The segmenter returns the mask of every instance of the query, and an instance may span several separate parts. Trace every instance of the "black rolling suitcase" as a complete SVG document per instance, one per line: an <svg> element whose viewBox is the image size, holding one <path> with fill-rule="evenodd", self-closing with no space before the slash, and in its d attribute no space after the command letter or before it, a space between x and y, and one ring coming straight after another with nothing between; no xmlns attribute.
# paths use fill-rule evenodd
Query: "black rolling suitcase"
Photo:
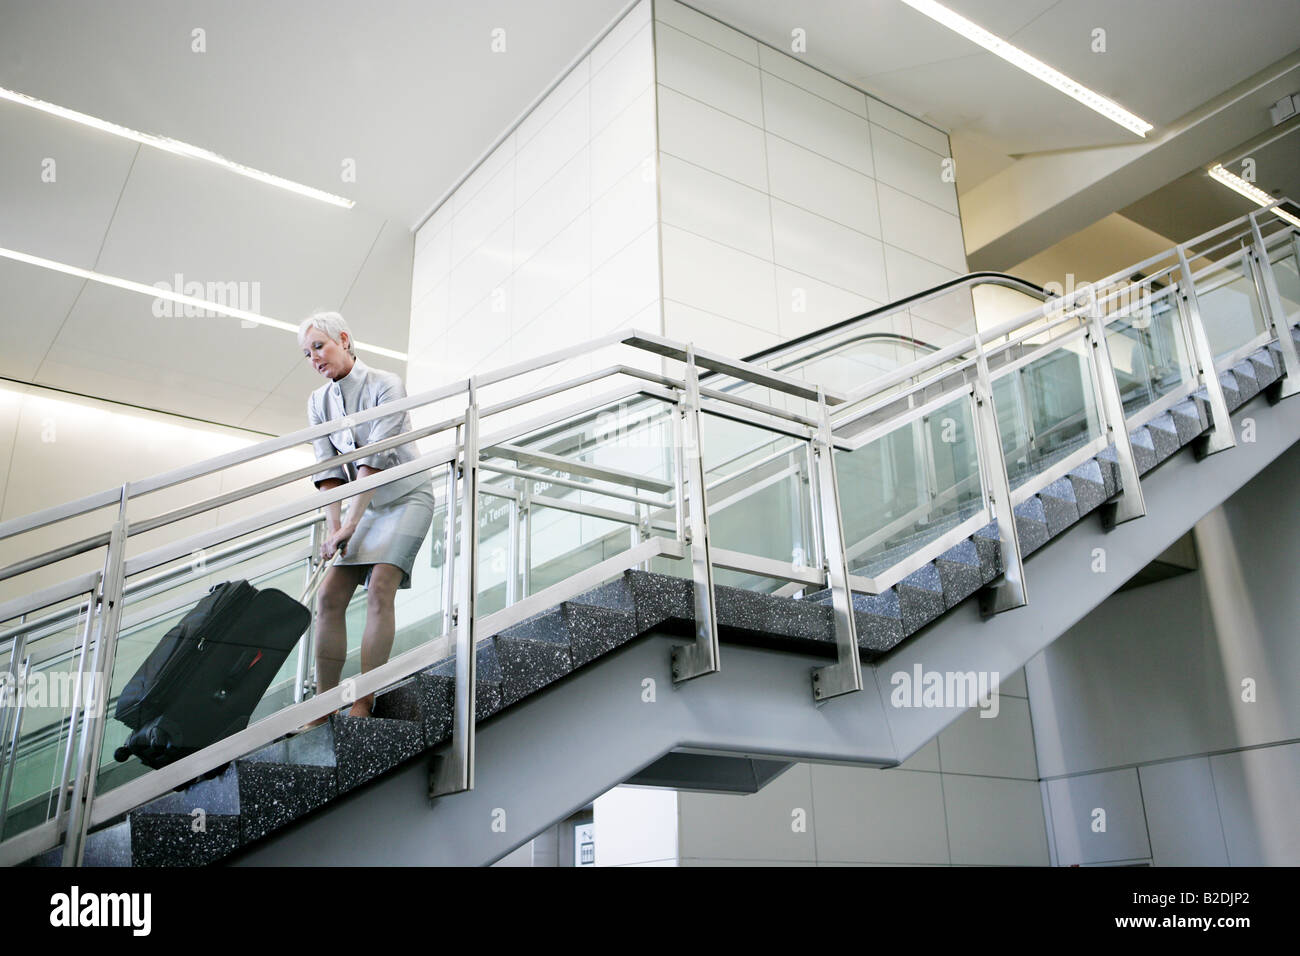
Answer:
<svg viewBox="0 0 1300 956"><path fill-rule="evenodd" d="M273 678L310 623L310 612L303 604L277 589L258 590L242 579L217 585L165 635L124 688L117 702L115 717L134 731L114 754L118 762L136 756L150 768L158 769L244 728ZM303 600L315 589L326 566L322 563Z"/></svg>

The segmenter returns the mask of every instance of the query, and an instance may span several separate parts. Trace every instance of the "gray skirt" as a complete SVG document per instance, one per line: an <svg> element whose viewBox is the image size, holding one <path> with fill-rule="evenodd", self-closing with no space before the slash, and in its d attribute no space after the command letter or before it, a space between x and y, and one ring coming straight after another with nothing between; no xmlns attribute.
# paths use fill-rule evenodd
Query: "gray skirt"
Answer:
<svg viewBox="0 0 1300 956"><path fill-rule="evenodd" d="M383 563L397 566L404 572L400 589L411 588L411 573L416 557L432 523L434 504L431 484L427 483L385 505L377 507L372 500L363 514L356 530L348 542L344 556L336 563L346 566L369 566L363 585L368 588L374 564Z"/></svg>

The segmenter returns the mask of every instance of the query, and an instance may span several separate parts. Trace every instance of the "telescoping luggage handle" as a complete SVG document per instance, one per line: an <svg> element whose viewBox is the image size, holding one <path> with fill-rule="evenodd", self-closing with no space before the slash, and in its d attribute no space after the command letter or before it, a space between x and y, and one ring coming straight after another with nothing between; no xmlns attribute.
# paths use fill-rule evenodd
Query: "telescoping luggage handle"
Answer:
<svg viewBox="0 0 1300 956"><path fill-rule="evenodd" d="M344 556L346 549L346 541L338 550L334 558L327 562L320 562L310 576L299 602L309 607L311 601L323 580L325 573Z"/></svg>

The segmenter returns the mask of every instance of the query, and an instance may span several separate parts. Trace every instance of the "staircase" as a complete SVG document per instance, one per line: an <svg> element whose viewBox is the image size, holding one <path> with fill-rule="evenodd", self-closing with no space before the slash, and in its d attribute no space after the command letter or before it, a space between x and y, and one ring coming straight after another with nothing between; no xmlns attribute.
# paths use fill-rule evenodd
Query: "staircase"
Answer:
<svg viewBox="0 0 1300 956"><path fill-rule="evenodd" d="M597 460L584 413L479 446L473 392L450 459L459 482L461 536L445 521L444 570L454 580L452 556L461 553L459 600L450 585L417 644L368 677L379 691L373 719L342 717L337 690L279 707L241 733L173 766L96 791L74 772L48 818L0 841L7 862L66 863L68 834L88 830L78 851L83 865L488 864L621 782L752 791L793 761L829 761L887 768L904 762L963 709L899 707L890 701L893 673L1012 674L1300 438L1300 405L1283 399L1300 385L1296 356L1300 250L1296 230L1261 213L1226 226L1121 274L1148 270L1139 298L1177 304L1160 321L1185 345L1161 394L1152 383L1161 329L1131 322L1130 299L1104 296L1105 282L946 347L918 348L918 361L868 384L796 381L800 353L818 356L909 303L968 290L987 275L933 290L745 362L694 353L691 347L635 332L624 343L682 361L682 378L669 381L688 440L700 414L727 409L748 427L759 427L760 390L777 388L799 400L783 423L807 442L808 500L793 471L791 501L807 505L814 567L709 543L715 501L754 511L761 476L770 483L772 433L741 454L742 465L709 482L707 452L695 474L682 454L676 476L641 475L642 490L662 485L671 506L632 511L636 543L617 531L582 542L585 567L546 587L530 589L512 557L500 609L480 614L471 569L485 524L477 516L478 471L520 478L500 463L502 447L539 477L613 482L621 472ZM1237 262L1252 263L1256 328L1228 329L1212 310ZM863 514L844 475L917 478L918 492ZM1143 344L1149 402L1111 357L1126 340ZM933 427L969 413L971 448L948 450ZM1079 433L1039 454L1038 407L1055 427ZM1024 421L1008 413L1006 382L1023 376ZM67 723L85 741L105 727L73 709ZM685 680L682 646L716 666ZM514 499L506 536L514 542L529 499ZM637 400L659 400L664 378L622 369L652 384ZM744 588L713 583L718 568L746 574ZM285 737L283 730L328 713L325 725ZM899 467L897 448L915 448L918 459ZM843 687L845 667L857 671L861 687ZM1078 397L1078 407L1053 407L1060 394ZM1069 349L1068 376L1053 365ZM1251 441L1234 440L1249 417ZM102 628L89 651L109 643ZM99 766L92 746L83 766Z"/></svg>

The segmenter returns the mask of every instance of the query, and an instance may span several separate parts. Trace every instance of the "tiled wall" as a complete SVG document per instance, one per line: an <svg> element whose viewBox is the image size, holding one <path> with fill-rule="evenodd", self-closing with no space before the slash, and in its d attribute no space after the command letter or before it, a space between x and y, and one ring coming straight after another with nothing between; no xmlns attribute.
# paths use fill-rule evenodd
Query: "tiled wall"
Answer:
<svg viewBox="0 0 1300 956"><path fill-rule="evenodd" d="M643 826L639 807L601 797L596 802L597 860L602 864L652 863L650 853L662 857L665 838L676 835L676 865L893 865L1047 865L1048 846L1024 676L1017 672L1001 684L998 717L983 718L976 709L965 714L899 768L887 770L798 763L755 794L741 796L678 792L676 827L661 826L633 841L623 833ZM605 840L617 840L615 851L605 852Z"/></svg>
<svg viewBox="0 0 1300 956"><path fill-rule="evenodd" d="M654 174L654 94L649 0L633 8L517 127L417 232L412 284L409 391L425 389L478 372L493 370L630 325L660 332L657 214ZM565 366L566 377L590 369L589 357ZM518 391L548 377L541 374L518 386Z"/></svg>
<svg viewBox="0 0 1300 956"><path fill-rule="evenodd" d="M1026 665L1040 764L1051 821L1055 860L1063 865L1150 861L1155 865L1300 865L1300 824L1293 809L1300 803L1300 703L1294 690L1300 655L1294 632L1300 609L1294 569L1300 561L1300 512L1289 506L1300 470L1300 448L1292 448L1195 526L1199 570L1115 595ZM1105 812L1105 831L1093 826L1099 809ZM1245 680L1253 681L1253 699L1246 693Z"/></svg>
<svg viewBox="0 0 1300 956"><path fill-rule="evenodd" d="M743 355L856 314L966 272L955 186L943 167L950 154L946 134L674 0L652 0L637 5L458 188L417 233L412 288L410 389L414 391L523 360L621 328L640 327L733 355ZM893 317L879 329L942 345L972 328L971 310L946 304ZM915 354L881 345L862 358L872 368L889 367ZM559 372L533 377L516 391L558 374L572 375L592 367L582 358ZM663 301L659 300L661 241Z"/></svg>
<svg viewBox="0 0 1300 956"><path fill-rule="evenodd" d="M950 154L946 134L674 0L655 0L666 335L730 354L746 354L878 306L967 271L954 183L945 180L943 162ZM888 329L944 345L958 324L969 334L969 311L957 315L899 316Z"/></svg>

